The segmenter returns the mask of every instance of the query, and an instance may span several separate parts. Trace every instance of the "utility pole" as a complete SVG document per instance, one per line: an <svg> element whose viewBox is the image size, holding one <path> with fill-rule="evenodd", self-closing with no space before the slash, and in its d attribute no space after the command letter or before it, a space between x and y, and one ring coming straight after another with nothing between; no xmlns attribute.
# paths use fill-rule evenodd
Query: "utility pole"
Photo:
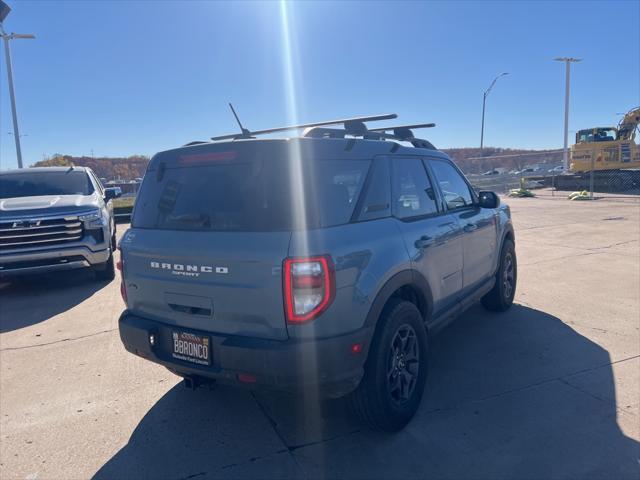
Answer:
<svg viewBox="0 0 640 480"><path fill-rule="evenodd" d="M483 148L484 128L485 118L486 100L491 90L495 84L498 79L503 76L508 75L508 72L503 72L494 78L488 89L484 91L483 96L482 120L481 129L481 138L480 145L481 155Z"/></svg>
<svg viewBox="0 0 640 480"><path fill-rule="evenodd" d="M8 77L8 82L12 113L14 139L15 139L18 168L23 168L22 155L20 141L20 137L16 107L15 91L14 88L12 66L10 46L10 40L17 39L33 39L36 37L32 34L17 34L15 33L7 34L4 30L2 23L11 10L2 0L0 0L0 35L4 41L4 46L6 65Z"/></svg>
<svg viewBox="0 0 640 480"><path fill-rule="evenodd" d="M565 63L565 100L564 123L564 136L563 159L564 172L568 172L569 168L568 134L569 114L570 83L570 64L573 63L579 62L583 59L579 59L570 57L560 57L553 60Z"/></svg>

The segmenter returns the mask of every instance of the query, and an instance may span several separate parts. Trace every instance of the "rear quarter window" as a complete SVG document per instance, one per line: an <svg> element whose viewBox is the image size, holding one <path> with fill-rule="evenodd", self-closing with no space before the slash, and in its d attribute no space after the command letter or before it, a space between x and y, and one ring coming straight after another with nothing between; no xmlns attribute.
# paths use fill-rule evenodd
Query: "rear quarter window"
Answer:
<svg viewBox="0 0 640 480"><path fill-rule="evenodd" d="M389 162L387 157L376 159L373 164L371 173L369 174L370 178L366 190L363 194L364 196L358 220L365 221L388 217L391 215L390 200L391 202Z"/></svg>

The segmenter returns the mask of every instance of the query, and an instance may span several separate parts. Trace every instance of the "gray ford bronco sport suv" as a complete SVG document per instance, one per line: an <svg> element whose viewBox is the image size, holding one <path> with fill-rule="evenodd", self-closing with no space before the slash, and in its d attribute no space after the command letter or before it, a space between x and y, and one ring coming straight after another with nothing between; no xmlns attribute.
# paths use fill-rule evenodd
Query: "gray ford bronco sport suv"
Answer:
<svg viewBox="0 0 640 480"><path fill-rule="evenodd" d="M512 305L516 284L516 259L510 211L493 192L476 192L448 157L426 141L414 138L409 127L367 130L363 118L309 125L302 137L282 139L254 139L264 131L225 136L156 154L150 162L134 209L131 226L121 241L122 294L127 306L119 320L120 337L128 351L162 365L181 376L190 387L213 381L263 388L274 388L334 397L348 395L355 413L376 428L392 432L406 426L421 402L427 374L429 335L478 300L489 310L504 311ZM344 128L327 128L323 125L343 123Z"/></svg>
<svg viewBox="0 0 640 480"><path fill-rule="evenodd" d="M115 277L114 258L116 228L111 199L121 196L118 187L104 188L91 169L83 167L41 167L6 171L0 172L0 278L26 274L34 274L87 267L92 267L98 280L111 280Z"/></svg>

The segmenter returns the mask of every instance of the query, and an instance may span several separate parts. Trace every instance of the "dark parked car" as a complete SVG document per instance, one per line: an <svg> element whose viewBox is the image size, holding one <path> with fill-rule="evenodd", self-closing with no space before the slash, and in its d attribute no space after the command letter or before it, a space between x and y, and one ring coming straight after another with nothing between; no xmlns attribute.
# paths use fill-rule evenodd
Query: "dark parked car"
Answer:
<svg viewBox="0 0 640 480"><path fill-rule="evenodd" d="M188 387L214 381L260 388L275 388L333 397L349 395L353 410L375 427L389 431L400 429L412 418L421 401L427 373L427 349L429 336L479 299L489 310L504 311L512 305L516 284L516 259L510 211L493 192L476 192L449 158L423 140L415 139L408 128L367 130L363 123L348 120L344 129L312 128L299 138L261 140L252 138L257 132L244 132L231 141L201 142L156 154L150 162L133 212L132 224L120 243L123 258L122 291L127 307L119 319L120 336L128 351L157 363L184 377ZM405 139L414 146L400 145Z"/></svg>
<svg viewBox="0 0 640 480"><path fill-rule="evenodd" d="M90 168L76 167L49 167L14 170L0 172L0 276L10 276L91 267L99 279L110 280L115 276L113 253L115 248L115 234L116 230L111 199L121 196L118 188L104 188Z"/></svg>

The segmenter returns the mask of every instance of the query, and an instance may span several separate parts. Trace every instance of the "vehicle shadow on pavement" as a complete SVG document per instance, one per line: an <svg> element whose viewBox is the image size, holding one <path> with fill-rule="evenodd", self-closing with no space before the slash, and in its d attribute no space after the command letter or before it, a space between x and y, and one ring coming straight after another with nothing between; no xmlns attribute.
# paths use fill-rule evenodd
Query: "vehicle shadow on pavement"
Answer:
<svg viewBox="0 0 640 480"><path fill-rule="evenodd" d="M32 276L17 277L10 280L0 280L0 333L5 333L42 322L79 304L106 286L109 282L101 281L96 281L92 272L85 269L61 272Z"/></svg>
<svg viewBox="0 0 640 480"><path fill-rule="evenodd" d="M133 431L128 443L97 472L94 479L155 478L281 478L285 477L338 478L638 478L639 443L623 434L618 422L634 425L638 422L637 404L628 406L616 401L614 374L609 353L553 316L518 304L505 314L492 314L476 307L432 340L430 377L420 410L411 423L397 435L373 432L350 417L344 400L320 402L312 395L306 398L272 394L260 394L229 388L191 392L178 385L165 394L148 412Z"/></svg>

